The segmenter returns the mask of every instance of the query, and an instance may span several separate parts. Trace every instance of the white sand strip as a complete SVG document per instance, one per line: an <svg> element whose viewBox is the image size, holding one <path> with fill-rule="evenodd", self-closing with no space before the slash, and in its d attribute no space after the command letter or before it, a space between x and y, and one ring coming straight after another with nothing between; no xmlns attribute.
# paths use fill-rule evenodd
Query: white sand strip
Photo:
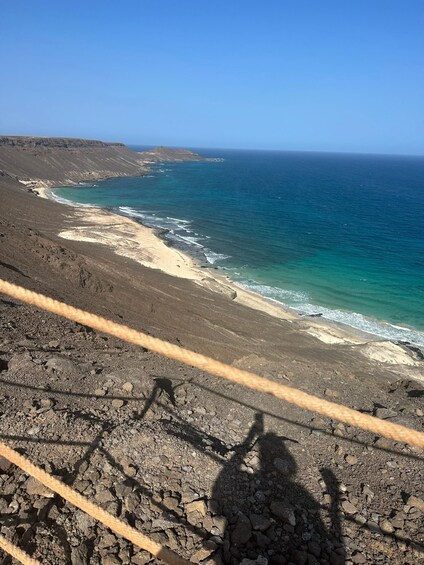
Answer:
<svg viewBox="0 0 424 565"><path fill-rule="evenodd" d="M154 230L142 225L134 220L108 211L93 207L73 207L69 218L74 225L58 234L61 238L96 243L109 246L117 254L134 260L146 267L157 269L172 276L188 279L212 291L226 295L231 299L245 306L262 311L281 320L293 322L298 330L334 347L355 347L357 352L373 362L414 367L423 366L421 362L407 349L387 341L376 341L374 336L370 336L349 328L340 327L324 319L317 321L305 318L255 293L238 287L227 278L211 269L201 269L191 257L172 247L168 247L164 241L156 235ZM40 195L46 198L51 198L51 189L45 189Z"/></svg>
<svg viewBox="0 0 424 565"><path fill-rule="evenodd" d="M191 258L177 250L169 247L156 235L153 230L139 224L131 219L97 208L86 208L82 207L74 209L72 217L77 220L74 226L59 233L60 238L96 243L106 245L113 249L116 254L130 258L147 267L158 269L170 275L193 280L200 280L201 277Z"/></svg>

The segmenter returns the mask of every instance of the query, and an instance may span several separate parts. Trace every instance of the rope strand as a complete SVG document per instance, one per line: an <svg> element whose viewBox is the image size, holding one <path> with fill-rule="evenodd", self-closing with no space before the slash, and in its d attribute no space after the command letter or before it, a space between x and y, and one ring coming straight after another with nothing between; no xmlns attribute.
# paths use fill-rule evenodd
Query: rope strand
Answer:
<svg viewBox="0 0 424 565"><path fill-rule="evenodd" d="M356 411L345 406L322 399L289 386L274 382L250 372L235 368L213 359L138 331L126 326L87 312L5 281L0 279L0 292L76 322L83 324L131 343L141 346L168 357L244 386L262 393L267 393L297 406L393 440L408 444L416 447L424 448L424 433Z"/></svg>
<svg viewBox="0 0 424 565"><path fill-rule="evenodd" d="M5 551L24 565L42 565L39 561L33 558L17 546L11 542L0 533L0 547Z"/></svg>
<svg viewBox="0 0 424 565"><path fill-rule="evenodd" d="M368 415L338 404L325 400L283 384L277 383L249 372L235 368L205 356L142 333L133 329L63 303L0 279L0 291L14 298L100 331L189 365L262 393L266 393L300 407L379 435L417 447L424 448L424 433ZM13 449L0 441L0 454L69 502L101 522L106 526L136 545L146 550L169 565L189 565L188 561L182 558L172 551L144 535L104 510L67 485L50 475ZM39 565L39 562L32 558L0 534L0 546L25 565Z"/></svg>
<svg viewBox="0 0 424 565"><path fill-rule="evenodd" d="M163 561L170 565L189 565L188 561L180 557L174 552L144 535L89 500L78 492L35 465L25 457L2 442L0 442L0 456L3 456L51 490L72 504L104 524L106 526L139 547L146 550Z"/></svg>

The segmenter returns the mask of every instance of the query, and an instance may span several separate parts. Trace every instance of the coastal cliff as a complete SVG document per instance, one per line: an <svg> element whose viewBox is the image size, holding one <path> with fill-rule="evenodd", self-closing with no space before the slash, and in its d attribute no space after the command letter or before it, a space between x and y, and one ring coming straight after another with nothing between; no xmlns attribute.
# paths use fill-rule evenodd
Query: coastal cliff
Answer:
<svg viewBox="0 0 424 565"><path fill-rule="evenodd" d="M149 164L160 162L172 162L205 161L204 157L185 149L172 149L161 146L142 152L135 152L122 143L112 143L76 138L63 138L20 136L0 136L0 172L14 179L19 181L30 189L60 185L71 185L83 181L88 181L123 176L136 176L144 174L148 171Z"/></svg>
<svg viewBox="0 0 424 565"><path fill-rule="evenodd" d="M136 152L130 150L123 143L109 143L93 140L65 138L29 137L11 136L0 136L0 168L5 174L34 188L38 186L51 186L59 184L74 184L84 180L92 180L120 176L136 176L146 172L146 168L142 160Z"/></svg>
<svg viewBox="0 0 424 565"><path fill-rule="evenodd" d="M141 152L138 155L146 162L152 163L155 162L178 162L201 161L207 160L207 159L198 154L186 149L173 149L162 146L158 146L150 150Z"/></svg>

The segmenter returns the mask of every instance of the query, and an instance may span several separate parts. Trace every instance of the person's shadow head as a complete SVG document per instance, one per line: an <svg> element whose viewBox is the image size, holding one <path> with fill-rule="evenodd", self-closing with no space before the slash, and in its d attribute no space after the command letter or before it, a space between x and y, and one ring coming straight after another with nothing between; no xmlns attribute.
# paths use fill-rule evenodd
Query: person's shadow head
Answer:
<svg viewBox="0 0 424 565"><path fill-rule="evenodd" d="M290 452L288 448L290 442L296 443L298 442L284 436L280 436L269 431L258 439L257 444L260 462L260 473L267 474L272 473L277 479L278 473L282 476L279 478L283 481L287 481L296 475L297 469L297 465L295 459ZM278 471L277 475L272 471Z"/></svg>
<svg viewBox="0 0 424 565"><path fill-rule="evenodd" d="M218 561L235 565L246 559L254 560L260 557L278 565L291 562L314 563L313 559L329 559L334 547L334 534L341 534L332 528L327 530L320 517L320 505L304 486L300 485L296 480L298 468L295 458L290 451L290 446L299 442L272 432L264 433L263 414L256 414L255 419L244 441L234 448L232 456L224 465L214 485L213 497L226 520L226 527L222 537L222 542L218 547ZM342 548L338 554L340 560L332 558L332 563L344 563L344 553ZM338 522L337 529L341 529Z"/></svg>

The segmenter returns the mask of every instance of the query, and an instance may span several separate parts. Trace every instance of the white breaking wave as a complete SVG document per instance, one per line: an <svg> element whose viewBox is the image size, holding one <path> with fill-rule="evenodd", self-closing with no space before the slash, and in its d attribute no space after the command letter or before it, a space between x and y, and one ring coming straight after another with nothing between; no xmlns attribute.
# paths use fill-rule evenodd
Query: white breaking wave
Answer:
<svg viewBox="0 0 424 565"><path fill-rule="evenodd" d="M167 216L166 218L170 220L172 220L178 222L182 224L188 224L192 223L188 220L181 219Z"/></svg>
<svg viewBox="0 0 424 565"><path fill-rule="evenodd" d="M180 231L180 230L189 232L190 221L177 218L157 216L155 213L146 211L141 212L130 207L123 206L118 208L118 209L122 214L140 219L142 223L150 227L160 228L169 230Z"/></svg>
<svg viewBox="0 0 424 565"><path fill-rule="evenodd" d="M218 261L222 261L226 259L230 258L230 256L224 254L216 253L208 249L204 249L204 254L207 260L210 264L214 264Z"/></svg>
<svg viewBox="0 0 424 565"><path fill-rule="evenodd" d="M238 281L236 284L246 289L283 303L290 302L290 306L294 303L303 304L308 297L306 293L298 291L294 291L286 290L268 285L259 283L254 281L242 282Z"/></svg>
<svg viewBox="0 0 424 565"><path fill-rule="evenodd" d="M169 216L164 217L158 216L153 212L145 211L139 211L132 208L123 206L118 208L121 213L127 216L138 218L144 224L149 227L167 229L166 238L176 243L184 244L189 248L193 248L202 253L209 264L214 264L219 261L222 261L229 258L228 255L217 253L204 246L202 242L206 239L210 239L210 236L204 236L194 232L191 228L191 221Z"/></svg>
<svg viewBox="0 0 424 565"><path fill-rule="evenodd" d="M333 310L325 307L320 307L310 304L303 304L302 311L308 314L322 313L324 318L347 325L359 330L393 341L403 341L412 343L420 347L424 347L424 332L404 327L397 326L386 322L367 317L359 313L345 311L337 309Z"/></svg>
<svg viewBox="0 0 424 565"><path fill-rule="evenodd" d="M203 245L199 243L199 238L187 236L177 235L174 236L189 245L193 245L197 247L203 248Z"/></svg>
<svg viewBox="0 0 424 565"><path fill-rule="evenodd" d="M301 314L312 315L321 314L325 319L346 325L363 332L367 333L392 341L402 341L411 343L420 347L424 347L424 332L419 330L397 325L367 317L359 313L346 311L338 309L333 309L313 304L308 301L309 297L306 292L287 290L258 283L254 281L244 282L237 281L236 284L243 288L260 294L270 300L278 302L295 310Z"/></svg>
<svg viewBox="0 0 424 565"><path fill-rule="evenodd" d="M52 198L52 199L59 203L74 207L81 207L94 208L97 207L91 204L81 203L74 201L69 200L64 198L57 195L56 195L52 190L50 194Z"/></svg>
<svg viewBox="0 0 424 565"><path fill-rule="evenodd" d="M120 212L126 215L133 217L139 217L140 219L144 217L144 214L130 207L127 207L123 206L118 208Z"/></svg>

